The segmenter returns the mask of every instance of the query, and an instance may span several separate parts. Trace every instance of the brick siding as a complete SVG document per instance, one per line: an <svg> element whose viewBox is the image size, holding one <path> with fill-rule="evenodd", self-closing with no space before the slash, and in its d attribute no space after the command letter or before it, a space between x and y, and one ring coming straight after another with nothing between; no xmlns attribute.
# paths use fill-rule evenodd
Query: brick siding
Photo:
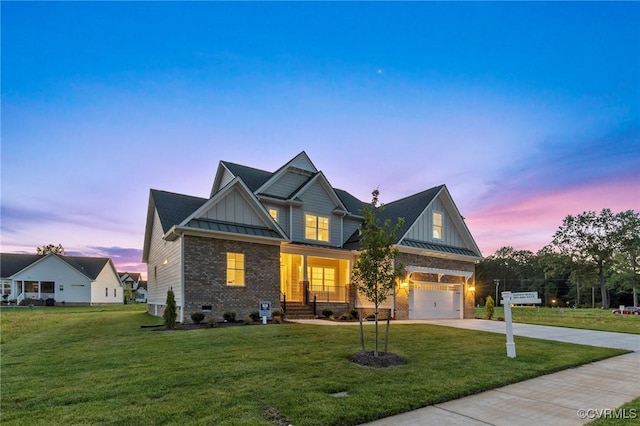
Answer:
<svg viewBox="0 0 640 426"><path fill-rule="evenodd" d="M259 301L271 301L273 310L280 309L280 246L189 236L184 236L184 290L185 322L191 322L190 314L201 311L203 306L211 306L211 312L204 312L207 320L221 321L225 312L236 312L236 319L244 319L253 311L259 311ZM245 286L227 286L226 281L227 252L244 253L245 279Z"/></svg>

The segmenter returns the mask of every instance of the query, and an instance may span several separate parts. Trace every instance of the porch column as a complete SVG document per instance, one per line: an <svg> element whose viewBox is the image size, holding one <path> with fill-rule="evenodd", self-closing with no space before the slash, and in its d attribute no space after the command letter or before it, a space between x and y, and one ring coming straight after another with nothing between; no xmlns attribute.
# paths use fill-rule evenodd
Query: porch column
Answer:
<svg viewBox="0 0 640 426"><path fill-rule="evenodd" d="M39 299L43 298L41 296L41 281L38 281L38 299Z"/></svg>
<svg viewBox="0 0 640 426"><path fill-rule="evenodd" d="M309 285L307 261L307 256L306 254L302 255L303 259L302 265L303 271L302 277L303 275L303 300L304 304L308 304L309 302Z"/></svg>

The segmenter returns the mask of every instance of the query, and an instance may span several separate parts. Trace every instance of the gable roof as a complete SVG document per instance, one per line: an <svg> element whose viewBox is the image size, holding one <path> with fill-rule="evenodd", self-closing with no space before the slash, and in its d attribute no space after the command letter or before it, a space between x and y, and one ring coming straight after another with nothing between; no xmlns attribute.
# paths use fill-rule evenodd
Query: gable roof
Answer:
<svg viewBox="0 0 640 426"><path fill-rule="evenodd" d="M435 198L445 185L440 185L395 201L388 204L383 205L383 208L378 210L378 216L383 222L387 219L391 220L393 225L398 218L403 217L404 221L403 227L397 233L395 243L399 242L406 233L419 217L422 213Z"/></svg>
<svg viewBox="0 0 640 426"><path fill-rule="evenodd" d="M240 177L251 191L255 193L259 188L273 176L273 173L266 171L246 166L225 161L221 161L221 164L225 166L235 177Z"/></svg>
<svg viewBox="0 0 640 426"><path fill-rule="evenodd" d="M188 217L208 201L208 199L204 198L169 192L152 189L150 195L160 220L164 233L168 232L172 226L182 223Z"/></svg>
<svg viewBox="0 0 640 426"><path fill-rule="evenodd" d="M396 235L395 244L415 249L426 250L449 254L476 257L481 257L481 253L469 231L455 204L451 198L445 185L440 185L384 205L377 210L377 216L383 222L388 219L394 224L400 216L405 219L403 225ZM409 239L405 237L413 225L419 220L423 213L440 195L450 202L452 210L451 219L459 229L468 247L456 247L443 244ZM345 241L344 247L357 250L360 246L360 236L358 230Z"/></svg>
<svg viewBox="0 0 640 426"><path fill-rule="evenodd" d="M55 256L65 262L78 271L92 280L95 280L108 262L110 262L109 258L86 257L76 256L65 256L57 254L38 255L26 254L0 253L0 266L2 277L7 278L13 276L40 261L50 256Z"/></svg>

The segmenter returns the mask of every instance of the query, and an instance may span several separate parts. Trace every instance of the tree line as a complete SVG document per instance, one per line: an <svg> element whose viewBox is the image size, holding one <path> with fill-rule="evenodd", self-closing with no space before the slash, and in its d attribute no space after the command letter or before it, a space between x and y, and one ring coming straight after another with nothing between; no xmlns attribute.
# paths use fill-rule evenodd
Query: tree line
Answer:
<svg viewBox="0 0 640 426"><path fill-rule="evenodd" d="M604 209L599 213L588 211L574 216L568 215L553 236L550 243L535 253L528 250L517 250L509 246L502 247L479 263L476 268L476 303L483 304L487 296L497 297L503 291L537 291L545 306L598 307L608 308L619 305L638 306L638 292L640 288L640 213L630 210L614 213L609 209Z"/></svg>

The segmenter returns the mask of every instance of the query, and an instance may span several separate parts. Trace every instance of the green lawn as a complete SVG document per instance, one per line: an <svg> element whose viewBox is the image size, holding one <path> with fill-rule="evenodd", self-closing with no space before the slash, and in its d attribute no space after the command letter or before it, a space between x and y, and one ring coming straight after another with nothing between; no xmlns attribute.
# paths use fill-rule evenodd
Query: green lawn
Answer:
<svg viewBox="0 0 640 426"><path fill-rule="evenodd" d="M337 327L290 324L176 331L139 328L141 324L157 323L158 319L146 315L141 304L115 307L0 309L2 399L0 405L2 425L73 424L274 425L270 418L285 417L295 425L353 425L485 390L626 352L620 350L581 346L517 337L518 358L506 358L504 335L428 325L392 325L390 350L406 358L409 364L383 369L371 369L350 363L346 358L359 349L358 326ZM337 398L330 394L347 391L347 397ZM366 327L367 338L371 341L372 327Z"/></svg>
<svg viewBox="0 0 640 426"><path fill-rule="evenodd" d="M607 413L602 417L589 423L590 426L637 426L640 421L640 398L636 398L636 399L618 408L612 413ZM593 412L589 415L596 415L598 414Z"/></svg>
<svg viewBox="0 0 640 426"><path fill-rule="evenodd" d="M612 309L586 309L531 307L513 307L512 312L513 322L586 329L614 332L619 332L635 334L640 334L640 316L632 315L612 315ZM494 319L500 317L504 317L503 307L495 307ZM475 314L476 318L484 318L484 307L476 309Z"/></svg>

